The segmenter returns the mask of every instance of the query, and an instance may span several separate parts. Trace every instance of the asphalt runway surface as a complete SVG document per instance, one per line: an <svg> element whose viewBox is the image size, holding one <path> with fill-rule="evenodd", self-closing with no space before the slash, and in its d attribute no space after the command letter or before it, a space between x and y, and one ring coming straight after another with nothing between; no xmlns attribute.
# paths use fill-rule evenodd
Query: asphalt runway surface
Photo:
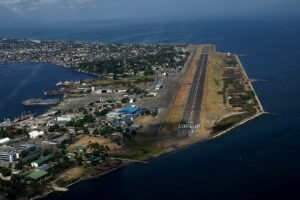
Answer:
<svg viewBox="0 0 300 200"><path fill-rule="evenodd" d="M204 89L205 78L206 74L206 70L208 63L208 55L210 46L206 45L205 45L202 50L199 60L197 64L197 68L194 77L191 87L190 93L189 94L179 126L178 133L179 136L197 136L199 131L200 125L201 108L202 104Z"/></svg>

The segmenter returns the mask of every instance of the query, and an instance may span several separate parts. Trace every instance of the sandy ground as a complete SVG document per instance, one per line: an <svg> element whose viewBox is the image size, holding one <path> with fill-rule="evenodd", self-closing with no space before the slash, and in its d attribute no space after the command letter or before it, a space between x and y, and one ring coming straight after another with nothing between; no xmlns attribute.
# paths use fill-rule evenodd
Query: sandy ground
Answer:
<svg viewBox="0 0 300 200"><path fill-rule="evenodd" d="M90 142L93 143L97 142L101 145L107 145L110 149L114 149L118 146L116 144L112 143L111 144L111 140L107 138L95 137L89 136L85 136L81 138L76 142L68 147L70 150L78 146L82 146L86 147Z"/></svg>
<svg viewBox="0 0 300 200"><path fill-rule="evenodd" d="M64 178L62 179L68 180L74 178L80 178L81 176L84 171L84 169L82 167L78 166L73 168L72 168L59 176L58 179L60 178Z"/></svg>
<svg viewBox="0 0 300 200"><path fill-rule="evenodd" d="M148 115L140 117L136 122L139 124L144 125L145 125L149 123L154 120L154 117L151 115Z"/></svg>
<svg viewBox="0 0 300 200"><path fill-rule="evenodd" d="M176 97L176 98L173 105L176 106L185 105L186 101L187 101L191 86L192 85L183 85L180 89L177 96Z"/></svg>

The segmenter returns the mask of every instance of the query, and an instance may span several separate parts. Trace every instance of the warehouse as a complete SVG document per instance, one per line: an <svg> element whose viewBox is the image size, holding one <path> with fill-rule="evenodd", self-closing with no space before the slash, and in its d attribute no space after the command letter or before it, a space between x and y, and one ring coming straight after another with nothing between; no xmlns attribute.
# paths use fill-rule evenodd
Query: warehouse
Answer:
<svg viewBox="0 0 300 200"><path fill-rule="evenodd" d="M36 137L41 136L45 133L42 131L33 131L29 133L30 138L38 138Z"/></svg>
<svg viewBox="0 0 300 200"><path fill-rule="evenodd" d="M34 167L38 167L51 159L54 155L53 154L49 154L49 155L43 157L31 163L31 166Z"/></svg>
<svg viewBox="0 0 300 200"><path fill-rule="evenodd" d="M0 152L0 161L5 162L12 162L16 160L17 160L17 154L14 148L6 146L5 147L1 147Z"/></svg>
<svg viewBox="0 0 300 200"><path fill-rule="evenodd" d="M26 176L26 178L32 181L39 181L45 178L48 174L49 173L43 170L38 169Z"/></svg>
<svg viewBox="0 0 300 200"><path fill-rule="evenodd" d="M119 113L126 114L134 114L138 111L140 110L134 106L130 106L126 108L120 110Z"/></svg>
<svg viewBox="0 0 300 200"><path fill-rule="evenodd" d="M7 137L5 138L0 138L0 144L3 144L11 140Z"/></svg>

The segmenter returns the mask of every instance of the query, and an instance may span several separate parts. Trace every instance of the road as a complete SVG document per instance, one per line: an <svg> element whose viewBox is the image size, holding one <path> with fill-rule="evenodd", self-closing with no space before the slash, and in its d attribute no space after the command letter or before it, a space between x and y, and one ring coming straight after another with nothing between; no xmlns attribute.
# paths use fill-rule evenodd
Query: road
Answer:
<svg viewBox="0 0 300 200"><path fill-rule="evenodd" d="M206 70L208 63L208 55L210 46L208 45L204 45L199 60L197 64L197 68L192 83L189 95L187 101L185 105L180 124L179 125L178 132L178 136L198 136L199 132L200 124L201 109L203 97L205 78L206 74Z"/></svg>

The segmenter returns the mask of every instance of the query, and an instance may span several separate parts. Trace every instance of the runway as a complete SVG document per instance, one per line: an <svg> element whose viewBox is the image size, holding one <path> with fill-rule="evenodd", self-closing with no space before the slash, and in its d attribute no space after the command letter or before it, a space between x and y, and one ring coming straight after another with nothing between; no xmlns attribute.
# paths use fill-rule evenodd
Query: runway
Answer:
<svg viewBox="0 0 300 200"><path fill-rule="evenodd" d="M204 45L199 60L197 64L197 68L192 83L190 92L187 101L185 105L183 114L182 115L181 121L178 128L178 136L198 136L199 132L200 124L201 109L203 97L204 87L205 82L206 70L208 63L208 55L210 46L208 45Z"/></svg>

